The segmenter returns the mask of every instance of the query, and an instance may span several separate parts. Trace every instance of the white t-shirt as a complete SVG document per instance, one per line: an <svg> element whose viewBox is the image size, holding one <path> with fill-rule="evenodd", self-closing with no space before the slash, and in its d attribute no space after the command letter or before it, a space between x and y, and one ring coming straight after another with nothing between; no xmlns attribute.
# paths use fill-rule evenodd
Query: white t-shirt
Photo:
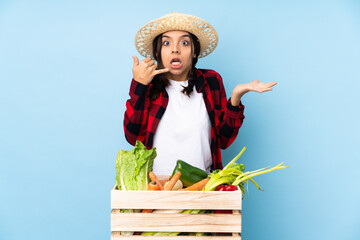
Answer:
<svg viewBox="0 0 360 240"><path fill-rule="evenodd" d="M181 81L169 80L170 84L166 88L169 98L167 107L158 125L153 141L153 147L156 147L157 156L154 161L153 170L157 175L171 175L177 160L182 160L209 173L212 163L212 159L210 147L211 139L211 125L210 121L203 98L202 93L198 93L195 88L190 95L190 97L182 93L183 87L188 85L188 81Z"/></svg>

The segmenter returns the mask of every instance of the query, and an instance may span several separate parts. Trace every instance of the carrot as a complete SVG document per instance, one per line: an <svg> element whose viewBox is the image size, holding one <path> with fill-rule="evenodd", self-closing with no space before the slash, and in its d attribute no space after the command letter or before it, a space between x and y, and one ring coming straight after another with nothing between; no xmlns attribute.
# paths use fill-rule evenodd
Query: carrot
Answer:
<svg viewBox="0 0 360 240"><path fill-rule="evenodd" d="M148 184L148 190L150 191L154 191L159 190L159 184L154 180L152 181ZM143 208L142 213L152 213L153 211L153 209L144 209Z"/></svg>
<svg viewBox="0 0 360 240"><path fill-rule="evenodd" d="M148 190L153 191L159 190L159 186L156 181L151 181L148 185Z"/></svg>
<svg viewBox="0 0 360 240"><path fill-rule="evenodd" d="M201 191L203 188L207 183L210 179L208 178L206 178L188 187L183 189L179 189L178 191Z"/></svg>
<svg viewBox="0 0 360 240"><path fill-rule="evenodd" d="M169 181L165 184L164 189L165 190L169 191L172 190L172 189L176 183L179 179L181 175L181 172L179 171L175 173Z"/></svg>
<svg viewBox="0 0 360 240"><path fill-rule="evenodd" d="M153 211L153 209L143 209L141 213L152 213Z"/></svg>
<svg viewBox="0 0 360 240"><path fill-rule="evenodd" d="M152 181L156 181L156 182L159 186L159 188L160 190L164 190L164 188L161 183L160 183L158 179L154 173L155 172L150 171L149 174L149 176Z"/></svg>
<svg viewBox="0 0 360 240"><path fill-rule="evenodd" d="M163 187L164 185L169 179L168 178L166 179L159 179L159 181L162 185Z"/></svg>

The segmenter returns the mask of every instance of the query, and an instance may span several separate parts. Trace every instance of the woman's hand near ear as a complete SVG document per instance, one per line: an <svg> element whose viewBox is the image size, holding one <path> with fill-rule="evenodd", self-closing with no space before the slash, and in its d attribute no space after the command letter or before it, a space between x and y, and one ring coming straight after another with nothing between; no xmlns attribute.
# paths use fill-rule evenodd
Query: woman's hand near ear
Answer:
<svg viewBox="0 0 360 240"><path fill-rule="evenodd" d="M255 80L251 82L246 84L240 84L235 87L232 93L231 98L231 104L234 106L239 106L241 98L245 93L252 91L262 93L267 91L271 91L273 86L274 86L278 83L276 82L262 83L261 84L259 80Z"/></svg>
<svg viewBox="0 0 360 240"><path fill-rule="evenodd" d="M147 58L143 60L139 63L138 57L134 56L133 55L134 63L133 68L132 68L134 80L144 85L148 85L152 80L155 75L167 72L170 70L168 68L157 70L156 71L157 66L155 63L155 61L150 58Z"/></svg>

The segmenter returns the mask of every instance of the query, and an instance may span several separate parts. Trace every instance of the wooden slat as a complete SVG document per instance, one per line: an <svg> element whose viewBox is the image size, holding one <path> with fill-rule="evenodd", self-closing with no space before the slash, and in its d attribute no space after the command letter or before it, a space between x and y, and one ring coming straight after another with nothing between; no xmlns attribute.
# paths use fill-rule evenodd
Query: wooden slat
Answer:
<svg viewBox="0 0 360 240"><path fill-rule="evenodd" d="M114 209L204 209L217 210L221 209L226 210L241 210L242 206L242 196L241 191L224 192L224 191L219 192L213 191L120 191L113 188L111 192L111 208Z"/></svg>
<svg viewBox="0 0 360 240"><path fill-rule="evenodd" d="M138 235L128 236L124 236L120 235L120 232L113 232L111 236L111 240L125 240L123 239L132 240L216 240L214 239L221 240L241 240L241 236L240 235L236 236L201 236L197 237L195 236L144 236Z"/></svg>
<svg viewBox="0 0 360 240"><path fill-rule="evenodd" d="M147 231L152 232L221 232L232 233L241 232L241 214L184 214L180 213L176 214L166 213L111 213L111 231L134 231L143 232Z"/></svg>

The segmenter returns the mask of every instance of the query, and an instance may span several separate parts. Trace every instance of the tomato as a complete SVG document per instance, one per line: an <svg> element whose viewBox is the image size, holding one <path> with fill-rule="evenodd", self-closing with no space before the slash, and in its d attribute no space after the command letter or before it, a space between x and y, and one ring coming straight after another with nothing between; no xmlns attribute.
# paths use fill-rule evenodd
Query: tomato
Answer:
<svg viewBox="0 0 360 240"><path fill-rule="evenodd" d="M219 185L218 187L217 185L216 191L227 191L225 190L227 186L223 185Z"/></svg>
<svg viewBox="0 0 360 240"><path fill-rule="evenodd" d="M219 185L216 189L216 191L234 191L238 190L238 187L233 185ZM215 210L214 213L221 214L231 214L232 212L232 210Z"/></svg>
<svg viewBox="0 0 360 240"><path fill-rule="evenodd" d="M234 185L229 185L227 186L226 186L224 191L237 191L238 189L238 187Z"/></svg>

